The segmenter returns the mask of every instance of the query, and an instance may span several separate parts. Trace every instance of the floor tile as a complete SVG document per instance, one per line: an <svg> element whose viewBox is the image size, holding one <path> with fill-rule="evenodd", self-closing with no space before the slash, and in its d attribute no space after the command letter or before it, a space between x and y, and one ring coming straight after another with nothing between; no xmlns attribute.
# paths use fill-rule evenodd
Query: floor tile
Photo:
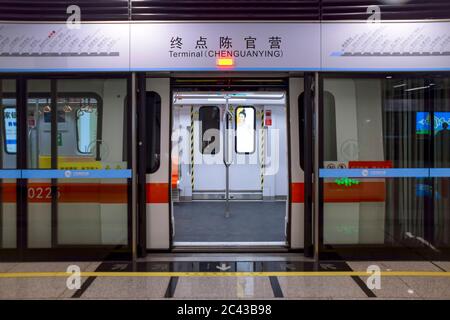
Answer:
<svg viewBox="0 0 450 320"><path fill-rule="evenodd" d="M7 272L14 268L18 263L1 262L0 265L0 272Z"/></svg>
<svg viewBox="0 0 450 320"><path fill-rule="evenodd" d="M90 262L27 262L23 263L19 263L14 266L14 268L10 269L9 272L66 272L68 267L72 265L80 267L80 270L83 271L92 263Z"/></svg>
<svg viewBox="0 0 450 320"><path fill-rule="evenodd" d="M94 281L82 295L80 299L89 298L99 298L122 299L140 299L163 298L167 289L170 277L97 277Z"/></svg>
<svg viewBox="0 0 450 320"><path fill-rule="evenodd" d="M450 272L450 261L435 261L434 263L446 271Z"/></svg>
<svg viewBox="0 0 450 320"><path fill-rule="evenodd" d="M431 298L450 299L450 278L420 277L401 277L402 281L404 281L419 297L426 298Z"/></svg>
<svg viewBox="0 0 450 320"><path fill-rule="evenodd" d="M197 298L208 298L212 299L217 298L222 298L226 299L235 298L272 298L274 297L272 288L268 277L180 277L174 296L176 298L196 297Z"/></svg>
<svg viewBox="0 0 450 320"><path fill-rule="evenodd" d="M66 289L66 278L4 278L0 279L0 299L33 299L38 298L42 299L51 298L57 298L61 296Z"/></svg>
<svg viewBox="0 0 450 320"><path fill-rule="evenodd" d="M367 296L362 290L354 281L352 278L339 276L337 277L309 277L278 277L281 287L285 297L294 298L363 298Z"/></svg>
<svg viewBox="0 0 450 320"><path fill-rule="evenodd" d="M387 271L442 271L437 267L430 262L428 261L384 261L383 264L389 269L391 269Z"/></svg>

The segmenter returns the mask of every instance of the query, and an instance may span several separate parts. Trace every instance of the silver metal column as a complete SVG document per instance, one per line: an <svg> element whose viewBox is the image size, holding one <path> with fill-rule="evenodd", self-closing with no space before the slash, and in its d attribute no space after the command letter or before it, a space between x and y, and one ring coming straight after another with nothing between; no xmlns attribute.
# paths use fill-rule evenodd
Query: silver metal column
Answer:
<svg viewBox="0 0 450 320"><path fill-rule="evenodd" d="M131 123L131 137L132 155L131 159L132 163L132 182L131 187L132 199L131 203L132 219L131 236L132 260L136 262L137 256L137 190L137 127L137 116L136 81L136 74L137 73L133 72L131 82L132 92L128 94L132 94Z"/></svg>
<svg viewBox="0 0 450 320"><path fill-rule="evenodd" d="M319 85L319 73L315 72L314 91L314 126L313 130L314 152L314 170L313 181L314 193L313 214L314 236L314 258L317 262L319 260L320 238L320 223L319 219L320 213L319 199L320 201L319 192L320 190L319 185L320 181L319 176L320 162L319 164L320 156L320 145L319 141L321 132L320 133L319 109L320 111L319 104L320 100L319 99L320 90Z"/></svg>

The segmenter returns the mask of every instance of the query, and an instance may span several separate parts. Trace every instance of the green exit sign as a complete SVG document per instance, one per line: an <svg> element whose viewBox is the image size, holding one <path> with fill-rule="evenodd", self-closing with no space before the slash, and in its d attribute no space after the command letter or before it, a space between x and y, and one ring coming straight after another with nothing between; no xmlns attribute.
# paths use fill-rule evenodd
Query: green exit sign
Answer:
<svg viewBox="0 0 450 320"><path fill-rule="evenodd" d="M336 179L335 182L338 185L343 186L350 187L354 185L359 185L360 183L360 181L355 179L345 178L338 178L340 179Z"/></svg>

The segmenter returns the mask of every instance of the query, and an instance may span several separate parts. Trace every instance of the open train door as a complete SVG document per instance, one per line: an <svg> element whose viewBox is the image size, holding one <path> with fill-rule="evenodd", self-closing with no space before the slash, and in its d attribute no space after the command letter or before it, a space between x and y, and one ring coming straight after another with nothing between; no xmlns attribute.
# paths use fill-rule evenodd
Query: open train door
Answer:
<svg viewBox="0 0 450 320"><path fill-rule="evenodd" d="M173 247L204 247L285 246L287 239L286 225L287 219L287 196L288 192L286 116L286 97L284 92L216 91L174 91L172 105L172 164L177 160L179 177L176 192L172 192Z"/></svg>

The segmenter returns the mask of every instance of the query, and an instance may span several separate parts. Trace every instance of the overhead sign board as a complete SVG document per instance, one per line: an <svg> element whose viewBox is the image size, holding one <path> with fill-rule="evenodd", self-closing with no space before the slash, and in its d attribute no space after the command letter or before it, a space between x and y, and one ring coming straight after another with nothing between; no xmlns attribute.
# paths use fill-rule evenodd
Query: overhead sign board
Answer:
<svg viewBox="0 0 450 320"><path fill-rule="evenodd" d="M216 61L223 58L232 58L232 70L318 70L320 66L320 25L312 23L179 23L163 23L159 24L131 24L131 70L216 70L221 67Z"/></svg>
<svg viewBox="0 0 450 320"><path fill-rule="evenodd" d="M70 29L63 23L40 24L36 23L6 23L0 25L0 72L11 72L30 71L35 72L68 71L205 71L220 70L243 71L422 71L450 70L450 22L436 21L432 22L383 22L377 23L353 22L291 23L259 22L255 23L229 22L155 23L151 22L115 23L91 23L81 24L79 29Z"/></svg>

